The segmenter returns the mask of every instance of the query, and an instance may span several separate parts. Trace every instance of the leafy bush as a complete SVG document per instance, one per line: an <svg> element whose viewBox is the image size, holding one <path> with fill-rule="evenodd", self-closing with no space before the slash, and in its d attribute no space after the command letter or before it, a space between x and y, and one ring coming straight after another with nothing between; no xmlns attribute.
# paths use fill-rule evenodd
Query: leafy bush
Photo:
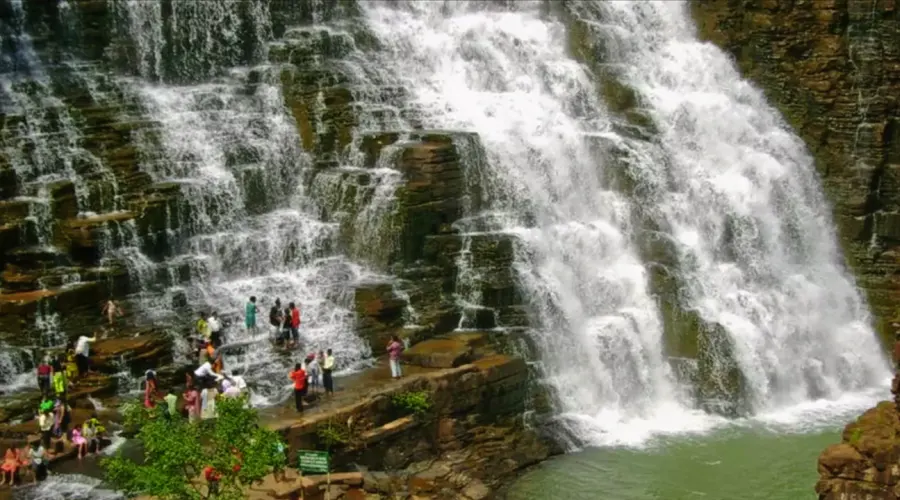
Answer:
<svg viewBox="0 0 900 500"><path fill-rule="evenodd" d="M347 445L351 439L351 432L348 427L330 422L327 425L318 427L316 432L320 442L322 444L329 450L332 446Z"/></svg>
<svg viewBox="0 0 900 500"><path fill-rule="evenodd" d="M140 405L124 407L126 422L132 425L142 423L135 436L145 451L142 465L119 455L101 461L107 482L128 496L149 495L162 500L199 500L213 497L223 500L236 500L244 498L242 487L260 480L275 468L284 466L286 460L278 433L258 426L258 416L255 410L246 408L240 399L220 398L217 402L218 419L193 424L180 417L169 419L163 418L157 409L145 410ZM212 466L220 474L219 493L211 496L198 480L206 466Z"/></svg>
<svg viewBox="0 0 900 500"><path fill-rule="evenodd" d="M392 398L392 402L395 407L406 413L412 414L420 416L424 415L430 410L432 406L429 393L425 391L411 391L395 394Z"/></svg>

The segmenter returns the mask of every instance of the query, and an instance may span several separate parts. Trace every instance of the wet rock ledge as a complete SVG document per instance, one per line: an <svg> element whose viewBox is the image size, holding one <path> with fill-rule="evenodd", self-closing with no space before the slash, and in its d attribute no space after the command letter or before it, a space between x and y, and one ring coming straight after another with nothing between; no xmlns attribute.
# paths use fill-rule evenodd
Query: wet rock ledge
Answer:
<svg viewBox="0 0 900 500"><path fill-rule="evenodd" d="M455 333L419 343L405 354L407 376L397 381L387 379L387 366L376 366L338 394L333 401L300 417L284 413L268 415L265 423L281 432L289 445L292 463L299 449L331 449L334 475L329 498L409 498L430 499L446 498L479 500L491 497L496 489L524 468L543 460L560 451L548 440L526 426L523 420L528 382L528 368L523 359L494 353L482 333ZM307 499L325 498L324 477L305 477L278 483L271 481L253 488L254 493L273 498L299 498L301 488ZM428 411L417 415L397 406L397 396L426 393L431 404Z"/></svg>

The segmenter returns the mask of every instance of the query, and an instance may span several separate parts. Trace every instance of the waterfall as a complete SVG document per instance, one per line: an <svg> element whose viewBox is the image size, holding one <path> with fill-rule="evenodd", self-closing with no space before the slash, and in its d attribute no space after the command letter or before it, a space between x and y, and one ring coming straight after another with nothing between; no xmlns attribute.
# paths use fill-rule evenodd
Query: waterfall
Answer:
<svg viewBox="0 0 900 500"><path fill-rule="evenodd" d="M650 216L670 236L676 249L681 290L689 307L709 323L723 326L731 340L755 410L775 409L807 400L836 398L846 392L858 391L885 381L889 373L866 309L837 248L835 231L808 151L756 88L741 79L730 58L714 46L698 42L685 4L674 2L616 2L602 4L600 11L615 47L611 55L623 81L636 90L642 104L659 130L658 145L666 159L665 172L656 165L640 165L641 174L653 188L647 194Z"/></svg>
<svg viewBox="0 0 900 500"><path fill-rule="evenodd" d="M137 93L148 119L160 125L158 133L142 137L143 168L156 184L179 193L178 208L167 225L172 244L163 249L169 269L184 265L189 269L190 284L177 283L168 293L183 294L192 310L207 313L217 310L226 322L226 369L245 374L253 386L255 403L268 403L285 394L287 368L304 352L284 356L269 347L268 311L278 297L284 306L295 301L301 310L304 351L332 348L338 353L340 369L352 368L370 357L368 347L353 331L352 284L371 273L368 268L334 252L342 237L340 217L322 218L322 204L329 205L328 195L341 192L344 175L361 174L372 180L366 189L355 190L357 202L351 253L364 255L365 238L387 239L378 220L390 213L393 192L400 180L398 172L381 163L365 171L342 151L340 159L346 163L321 176L301 146L301 138L282 94L283 68L265 61L269 46L283 49L306 43L317 28L290 28L282 40L273 42L267 1L219 3L175 4L171 13L154 1L110 0L115 9L118 36L128 41L130 60L137 62L137 77L122 81ZM179 319L157 289L142 294L141 308L158 321ZM251 296L257 297L259 333L255 335L243 328L243 306ZM371 117L377 110L358 109L360 123L381 124ZM364 93L369 83L361 74L356 89ZM356 136L369 129L358 126ZM310 187L303 180L315 179Z"/></svg>
<svg viewBox="0 0 900 500"><path fill-rule="evenodd" d="M821 398L833 399L882 384L888 373L866 309L842 263L831 222L807 151L756 89L742 79L727 56L712 45L698 42L684 4L673 2L572 2L558 16L590 25L607 59L580 64L565 51L571 42L561 19L551 19L542 2L517 2L509 9L477 2L362 2L367 22L383 46L374 65L410 91L424 126L478 132L487 153L484 204L497 230L517 235L517 279L532 303L537 323L531 331L545 383L551 388L564 429L579 443L639 442L652 434L700 429L709 424L681 386L686 383L669 368L666 349L668 323L644 246L648 233L674 253L667 267L677 286L677 306L701 331L700 369L717 397L731 384L742 400L737 410L759 415ZM641 108L623 119L612 102L599 99L596 84L601 75L633 90ZM634 186L628 191L610 180L626 175ZM630 124L634 116L649 117L648 123Z"/></svg>
<svg viewBox="0 0 900 500"><path fill-rule="evenodd" d="M464 2L367 2L362 4L370 25L385 46L376 63L387 73L394 74L412 91L426 127L457 129L478 132L488 156L486 202L501 230L518 235L518 265L520 279L535 308L540 325L532 333L541 357L545 381L553 388L565 417L580 430L585 415L609 424L640 418L674 422L683 405L674 398L673 382L661 351L661 323L647 285L647 276L630 236L632 228L628 199L602 185L601 166L584 138L585 132L610 129L603 103L597 100L590 74L566 55L564 26L543 20L538 4L519 3L514 11L479 10L479 4ZM604 426L577 432L603 432Z"/></svg>

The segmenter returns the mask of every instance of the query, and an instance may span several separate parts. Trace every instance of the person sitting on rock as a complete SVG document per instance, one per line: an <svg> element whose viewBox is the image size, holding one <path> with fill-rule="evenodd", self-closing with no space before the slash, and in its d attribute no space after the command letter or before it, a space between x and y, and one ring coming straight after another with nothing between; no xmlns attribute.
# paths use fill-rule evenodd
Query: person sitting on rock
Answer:
<svg viewBox="0 0 900 500"><path fill-rule="evenodd" d="M104 430L100 423L96 413L93 413L90 418L83 423L81 431L81 435L86 439L86 448L88 453L99 453L100 449L100 435Z"/></svg>
<svg viewBox="0 0 900 500"><path fill-rule="evenodd" d="M87 445L88 447L88 441L82 434L80 430L76 428L72 430L71 442L76 448L77 452L77 456L79 460L88 454Z"/></svg>
<svg viewBox="0 0 900 500"><path fill-rule="evenodd" d="M27 465L30 466L32 477L32 482L35 483L39 480L44 480L47 475L47 453L39 441L34 441L30 447L26 456ZM22 466L26 466L24 462Z"/></svg>
<svg viewBox="0 0 900 500"><path fill-rule="evenodd" d="M0 472L2 472L2 480L0 480L0 485L6 484L8 479L9 486L13 486L15 482L17 470L18 470L20 458L20 451L14 446L12 446L6 451L2 465L0 465Z"/></svg>

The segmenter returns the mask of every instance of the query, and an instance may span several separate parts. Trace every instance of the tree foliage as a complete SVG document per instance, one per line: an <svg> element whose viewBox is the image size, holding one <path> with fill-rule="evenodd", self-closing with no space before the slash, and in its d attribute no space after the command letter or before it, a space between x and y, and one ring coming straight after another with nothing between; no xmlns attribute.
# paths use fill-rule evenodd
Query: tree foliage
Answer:
<svg viewBox="0 0 900 500"><path fill-rule="evenodd" d="M218 419L191 423L179 416L168 419L164 417L160 408L148 410L139 405L129 405L124 409L126 427L138 428L135 438L142 445L144 453L143 464L119 455L102 461L107 481L128 496L151 495L162 500L201 500L209 498L224 500L236 500L244 498L243 487L258 481L277 467L284 467L286 459L280 438L277 433L259 426L257 411L245 407L243 399L220 398L217 402ZM202 470L211 465L220 476L218 494L208 494Z"/></svg>

